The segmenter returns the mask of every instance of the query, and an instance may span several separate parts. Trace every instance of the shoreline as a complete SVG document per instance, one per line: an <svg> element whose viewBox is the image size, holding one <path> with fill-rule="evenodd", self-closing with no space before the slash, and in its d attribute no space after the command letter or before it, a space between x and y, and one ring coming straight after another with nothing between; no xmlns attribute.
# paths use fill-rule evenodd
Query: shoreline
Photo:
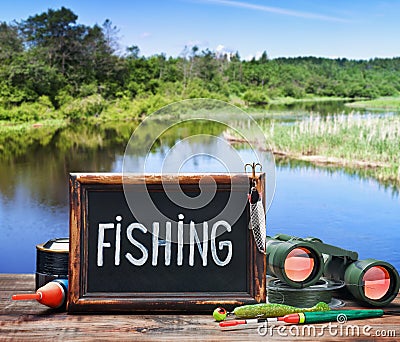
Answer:
<svg viewBox="0 0 400 342"><path fill-rule="evenodd" d="M64 113L62 109L47 108L45 113L38 113L38 117L34 120L30 119L26 121L12 120L0 120L0 132L6 132L23 128L25 129L30 127L37 128L42 125L47 126L57 123L61 126L77 123L98 124L103 124L112 121L117 121L121 120L128 121L140 121L154 112L169 104L169 100L165 98L166 102L161 101L157 106L153 108L150 114L138 114L132 109L141 102L131 100L123 105L129 104L132 108L123 110L121 106L121 100L107 102L103 110L95 115L87 115L82 110L82 114L72 120ZM251 114L266 110L271 106L288 106L304 104L338 102L343 103L347 107L355 109L370 110L389 110L400 111L400 96L380 97L376 99L354 98L319 96L307 96L303 98L283 97L273 98L264 106L251 106L245 105L243 101L238 102L232 97L228 103L238 107ZM34 102L30 104L25 104L25 110L29 110L31 106L33 111L36 103ZM13 111L16 107L8 111Z"/></svg>
<svg viewBox="0 0 400 342"><path fill-rule="evenodd" d="M347 160L347 159L330 156L321 155L307 154L307 155L289 151L262 149L265 152L272 152L273 155L276 156L289 159L303 161L312 163L316 165L329 166L351 167L374 168L388 167L391 165L388 163L378 162L358 160ZM248 141L244 139L236 138L225 133L224 135L224 139L233 144L238 143L247 143Z"/></svg>
<svg viewBox="0 0 400 342"><path fill-rule="evenodd" d="M278 137L277 145L273 147L271 152L278 158L304 162L321 167L335 167L346 168L350 170L366 170L374 179L384 182L389 182L396 186L400 185L400 172L393 163L389 159L381 158L379 153L368 158L368 154L358 153L357 144L348 150L349 154L345 153L343 157L340 151L341 145L334 145L333 150L325 154L326 151L320 149L320 141L317 139L309 139L316 133L310 127L302 127L297 133L296 138L298 142L292 141L287 142L287 137L292 139L285 126L284 130L280 129ZM74 122L67 119L50 119L38 120L34 122L16 123L9 121L0 121L0 132L4 137L0 141L0 153L7 150L7 144L8 138L33 135L38 138L41 132L50 131L61 129L75 124L89 126L99 126L111 124L118 121L106 117L100 118L88 118ZM227 131L222 134L226 140L231 143L243 143L247 141L238 137L231 136ZM298 147L302 140L308 138L309 140L305 143L312 147L307 148L302 151ZM142 117L132 121L138 123L144 118ZM283 131L285 140L281 143L282 138L281 134ZM275 130L280 127L276 125ZM400 104L400 97L397 98ZM265 152L265 147L261 147Z"/></svg>
<svg viewBox="0 0 400 342"><path fill-rule="evenodd" d="M298 152L261 148L264 152L271 152L277 160L283 160L303 162L308 163L317 167L326 168L332 167L357 171L361 171L370 172L369 177L379 182L388 183L394 187L400 186L400 174L396 176L392 173L379 173L380 170L390 169L391 165L390 163L379 162L363 160L349 159L317 154L303 154ZM248 141L244 139L234 137L225 132L224 137L229 143L234 144L248 143Z"/></svg>
<svg viewBox="0 0 400 342"><path fill-rule="evenodd" d="M346 103L345 106L356 109L375 110L389 110L400 111L400 96L390 96L386 97L381 97L374 99L357 101L353 102Z"/></svg>
<svg viewBox="0 0 400 342"><path fill-rule="evenodd" d="M333 157L321 155L303 155L295 153L280 151L272 151L273 154L277 156L290 159L303 161L312 163L319 166L336 166L343 167L360 168L373 169L385 167L389 167L391 165L387 163L377 162L358 160L347 160L343 158Z"/></svg>

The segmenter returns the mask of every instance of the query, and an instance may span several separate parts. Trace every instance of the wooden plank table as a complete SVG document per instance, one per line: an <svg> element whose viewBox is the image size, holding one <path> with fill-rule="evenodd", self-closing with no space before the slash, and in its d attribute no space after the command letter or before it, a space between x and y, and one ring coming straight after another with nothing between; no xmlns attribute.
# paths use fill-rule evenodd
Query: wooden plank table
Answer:
<svg viewBox="0 0 400 342"><path fill-rule="evenodd" d="M321 324L313 325L311 330L302 328L305 326L286 326L282 328L277 327L261 330L264 336L258 333L257 325L236 327L229 329L221 329L210 315L174 314L106 314L74 315L55 311L47 308L34 301L11 301L11 295L17 293L34 291L34 275L26 274L0 274L0 340L27 340L32 341L73 340L130 340L173 341L182 340L217 341L290 340L299 339L303 341L313 341L317 338L326 341L335 341L349 339L359 339L365 341L381 340L376 335L392 335L384 341L394 341L400 339L400 316L388 316L367 320L350 321L342 325L335 323L336 329L332 326L330 331ZM387 308L400 310L400 300L399 295L392 305ZM345 308L356 308L355 303L348 302Z"/></svg>

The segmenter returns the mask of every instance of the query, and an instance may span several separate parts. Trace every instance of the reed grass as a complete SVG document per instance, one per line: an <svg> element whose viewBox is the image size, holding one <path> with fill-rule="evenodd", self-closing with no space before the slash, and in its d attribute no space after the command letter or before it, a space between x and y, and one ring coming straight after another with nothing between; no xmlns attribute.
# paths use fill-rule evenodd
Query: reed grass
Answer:
<svg viewBox="0 0 400 342"><path fill-rule="evenodd" d="M25 132L38 129L38 128L55 127L59 128L67 126L68 122L62 119L49 119L45 120L41 120L36 122L31 122L15 123L8 121L0 120L0 134L6 134L14 132Z"/></svg>
<svg viewBox="0 0 400 342"><path fill-rule="evenodd" d="M295 158L317 162L332 157L331 163L354 167L368 167L374 169L374 177L383 181L390 181L400 184L400 116L381 117L369 115L364 116L351 114L349 115L337 115L324 117L312 115L291 125L274 121L264 125L263 129L273 151Z"/></svg>
<svg viewBox="0 0 400 342"><path fill-rule="evenodd" d="M347 106L355 108L378 109L385 109L400 110L400 96L393 96L391 97L381 97L376 99L364 101L359 101L348 103L345 105Z"/></svg>

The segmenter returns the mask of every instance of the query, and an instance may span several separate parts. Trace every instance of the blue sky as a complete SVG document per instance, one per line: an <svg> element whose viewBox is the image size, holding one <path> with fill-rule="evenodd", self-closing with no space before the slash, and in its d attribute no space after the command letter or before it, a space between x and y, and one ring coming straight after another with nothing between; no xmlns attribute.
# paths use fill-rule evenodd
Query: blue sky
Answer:
<svg viewBox="0 0 400 342"><path fill-rule="evenodd" d="M185 0L71 0L67 1L55 0L15 0L0 2L0 21L20 20L53 8L67 7L79 16L78 22L89 25L97 23L102 24L108 17L120 30L119 34L122 50L129 45L138 45L142 54L146 56L163 52L169 55L178 56L186 46L198 45L201 49L239 51L242 58L260 55L265 49L270 57L291 56L304 56L343 57L354 59L367 59L375 57L387 57L400 56L400 1L396 0L326 0L322 1L308 0Z"/></svg>

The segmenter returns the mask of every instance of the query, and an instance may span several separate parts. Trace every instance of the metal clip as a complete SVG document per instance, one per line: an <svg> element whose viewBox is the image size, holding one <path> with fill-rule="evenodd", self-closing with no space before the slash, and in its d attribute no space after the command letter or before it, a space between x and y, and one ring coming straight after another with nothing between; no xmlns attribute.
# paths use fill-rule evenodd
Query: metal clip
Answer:
<svg viewBox="0 0 400 342"><path fill-rule="evenodd" d="M250 166L252 170L252 174L251 178L252 178L254 184L255 184L257 180L256 177L256 167L259 166L260 170L258 171L262 172L262 165L259 163L255 163L253 162L252 164L248 163L246 163L244 167L245 171L246 174L247 172L247 167Z"/></svg>

